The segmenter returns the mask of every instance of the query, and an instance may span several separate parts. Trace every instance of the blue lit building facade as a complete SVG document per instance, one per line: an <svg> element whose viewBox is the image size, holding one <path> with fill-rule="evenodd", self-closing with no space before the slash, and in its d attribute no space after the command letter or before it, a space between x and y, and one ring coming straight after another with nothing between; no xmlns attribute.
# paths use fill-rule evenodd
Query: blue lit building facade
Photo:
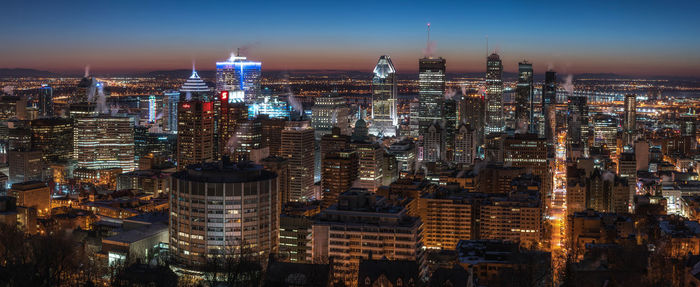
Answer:
<svg viewBox="0 0 700 287"><path fill-rule="evenodd" d="M248 105L248 114L250 119L257 117L259 115L267 115L271 118L283 118L288 119L290 116L291 108L286 101L282 101L276 96L264 96L254 101L252 104Z"/></svg>
<svg viewBox="0 0 700 287"><path fill-rule="evenodd" d="M261 62L248 61L247 58L236 55L233 55L226 61L216 63L217 70L216 77L216 92L227 91L234 91L239 90L244 92L244 98L246 103L252 103L260 94Z"/></svg>

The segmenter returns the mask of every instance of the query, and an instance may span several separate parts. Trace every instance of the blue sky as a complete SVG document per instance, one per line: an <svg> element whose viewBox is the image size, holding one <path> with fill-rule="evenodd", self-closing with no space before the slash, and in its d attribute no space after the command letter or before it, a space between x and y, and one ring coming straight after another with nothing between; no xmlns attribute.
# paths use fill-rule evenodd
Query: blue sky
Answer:
<svg viewBox="0 0 700 287"><path fill-rule="evenodd" d="M414 71L426 45L426 23L431 22L431 38L436 44L436 55L447 58L448 71L483 71L487 35L491 50L496 49L502 56L506 70L514 70L519 60L529 59L537 72L549 67L561 72L611 72L627 74L700 76L700 1L678 1L670 4L659 1L589 1L578 3L562 1L482 1L470 3L463 1L111 1L73 1L66 3L47 1L12 1L3 5L0 57L0 67L21 67L63 71L79 71L87 64L95 71L138 71L189 67L194 59L200 69L214 69L214 61L224 59L237 47L243 47L249 57L263 62L263 69L277 70L316 69L370 70L381 54L390 54L399 71Z"/></svg>

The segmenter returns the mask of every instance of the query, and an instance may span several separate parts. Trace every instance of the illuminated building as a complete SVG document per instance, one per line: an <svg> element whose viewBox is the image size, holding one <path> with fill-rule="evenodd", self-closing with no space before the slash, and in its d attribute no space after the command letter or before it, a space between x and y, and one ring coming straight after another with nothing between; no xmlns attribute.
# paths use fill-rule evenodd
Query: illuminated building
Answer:
<svg viewBox="0 0 700 287"><path fill-rule="evenodd" d="M209 100L211 91L194 70L192 76L185 82L180 90L181 96L178 106L177 120L178 126L177 133L178 137L177 160L178 169L181 170L185 169L187 165L214 160L214 119L213 102Z"/></svg>
<svg viewBox="0 0 700 287"><path fill-rule="evenodd" d="M485 83L486 87L486 134L504 132L505 130L505 125L503 99L503 87L502 76L503 68L501 60L498 54L494 53L487 58L487 64L486 79Z"/></svg>
<svg viewBox="0 0 700 287"><path fill-rule="evenodd" d="M68 160L72 158L73 150L73 120L62 118L44 118L31 121L30 127L31 131L31 135L32 149L37 150L41 150L43 155L43 159L48 162L64 160Z"/></svg>
<svg viewBox="0 0 700 287"><path fill-rule="evenodd" d="M149 95L147 96L139 97L139 102L140 116L139 125L151 127L156 127L157 131L162 131L165 125L165 119L168 117L164 117L165 108L163 95Z"/></svg>
<svg viewBox="0 0 700 287"><path fill-rule="evenodd" d="M384 55L379 58L378 62L373 71L372 86L372 124L369 131L372 135L391 137L396 135L396 128L398 124L397 107L397 86L396 71L389 55Z"/></svg>
<svg viewBox="0 0 700 287"><path fill-rule="evenodd" d="M331 133L333 127L338 126L341 130L341 134L350 134L349 119L349 108L344 98L337 94L331 94L329 95L316 97L314 100L314 105L312 108L312 113L311 122L315 132L316 139L319 140L326 134Z"/></svg>
<svg viewBox="0 0 700 287"><path fill-rule="evenodd" d="M547 139L549 158L553 157L554 155L557 138L556 129L557 124L556 121L556 115L557 79L556 72L552 71L547 71L545 74L545 82L542 88L542 105L541 107L543 115L544 125L544 133L539 136L543 136Z"/></svg>
<svg viewBox="0 0 700 287"><path fill-rule="evenodd" d="M276 173L264 170L261 166L244 163L237 164L224 161L191 165L186 169L173 174L171 183L170 218L170 253L174 260L176 266L188 269L200 269L210 255L242 256L253 256L263 261L271 254L277 253L278 245L279 224L278 195L278 181Z"/></svg>
<svg viewBox="0 0 700 287"><path fill-rule="evenodd" d="M458 241L472 239L473 225L474 219L477 215L473 211L473 205L468 195L460 193L451 193L446 191L440 192L428 193L415 200L415 205L416 215L420 217L423 224L423 244L428 248L439 248L453 251Z"/></svg>
<svg viewBox="0 0 700 287"><path fill-rule="evenodd" d="M543 196L542 200L544 203L544 197L548 195L551 191L553 183L549 163L547 160L547 144L545 139L541 138L534 134L516 134L512 137L506 137L504 143L504 164L507 166L524 168L527 173L531 173L538 176L541 181L542 187L541 195Z"/></svg>
<svg viewBox="0 0 700 287"><path fill-rule="evenodd" d="M365 189L371 192L373 192L382 185L382 180L384 173L383 169L384 159L384 150L378 143L358 142L352 142L351 147L358 153L358 179L353 187L357 187Z"/></svg>
<svg viewBox="0 0 700 287"><path fill-rule="evenodd" d="M634 136L636 133L636 95L632 94L627 94L629 95L625 95L624 102L624 120L622 129L624 134L625 144L629 145L633 144Z"/></svg>
<svg viewBox="0 0 700 287"><path fill-rule="evenodd" d="M591 175L586 181L586 208L595 210L601 212L627 213L629 210L628 206L631 198L629 187L626 180L617 176L612 172L606 171L602 172L596 168Z"/></svg>
<svg viewBox="0 0 700 287"><path fill-rule="evenodd" d="M115 117L103 115L99 117L92 117L76 118L75 123L73 140L74 156L77 162L77 167L91 169L120 168L125 172L134 171L135 165L134 132L134 124L131 118L125 117Z"/></svg>
<svg viewBox="0 0 700 287"><path fill-rule="evenodd" d="M417 139L419 138L420 130L419 128L420 124L420 103L418 98L417 98L410 102L409 107L409 131L407 135L412 138Z"/></svg>
<svg viewBox="0 0 700 287"><path fill-rule="evenodd" d="M218 149L220 156L232 156L240 145L239 144L240 139L236 136L237 132L242 131L241 127L242 123L248 121L248 107L243 102L235 100L232 101L229 99L230 95L229 91L221 91L219 94L220 106L219 104L218 122L218 145Z"/></svg>
<svg viewBox="0 0 700 287"><path fill-rule="evenodd" d="M636 230L634 220L628 216L620 214L612 213L597 212L593 210L584 210L586 211L573 213L569 220L570 222L567 224L568 230L569 253L575 261L582 258L586 249L586 244L609 244L619 242L622 240L635 237Z"/></svg>
<svg viewBox="0 0 700 287"><path fill-rule="evenodd" d="M357 152L350 150L335 151L324 154L321 169L321 184L323 197L321 207L326 208L337 202L338 195L350 189L353 183L357 179L358 173L358 163Z"/></svg>
<svg viewBox="0 0 700 287"><path fill-rule="evenodd" d="M310 199L313 192L315 163L314 162L314 151L315 147L314 130L310 125L308 121L289 121L281 134L281 156L287 159L289 163L289 174L290 178L289 201L305 201Z"/></svg>
<svg viewBox="0 0 700 287"><path fill-rule="evenodd" d="M169 174L161 172L157 170L138 170L130 172L123 173L116 176L116 190L135 189L143 192L146 194L157 196L170 194L170 181Z"/></svg>
<svg viewBox="0 0 700 287"><path fill-rule="evenodd" d="M230 140L228 148L233 151L232 153L234 161L243 161L245 160L254 162L259 164L262 159L269 156L269 149L266 147L262 147L262 130L261 121L258 119L254 119L250 120L245 120L240 122L235 134L235 142Z"/></svg>
<svg viewBox="0 0 700 287"><path fill-rule="evenodd" d="M457 128L458 121L457 102L453 99L445 99L443 103L443 120L441 121L441 125L443 129L444 137L444 155L443 160L450 161L453 159L455 150L454 144L455 136Z"/></svg>
<svg viewBox="0 0 700 287"><path fill-rule="evenodd" d="M95 94L97 86L97 81L92 77L88 77L86 74L86 77L83 77L77 86L73 95L69 101L70 104L79 103L84 103L88 102L89 94Z"/></svg>
<svg viewBox="0 0 700 287"><path fill-rule="evenodd" d="M476 150L478 146L477 144L475 130L471 128L472 127L467 124L462 123L459 127L454 137L454 152L453 163L460 164L471 165L476 157Z"/></svg>
<svg viewBox="0 0 700 287"><path fill-rule="evenodd" d="M359 264L361 259L379 259L384 257L389 260L413 260L421 263L423 255L421 240L421 220L416 217L409 216L406 207L390 201L383 197L369 193L360 189L352 189L339 196L338 203L322 211L315 220L312 227L312 257L315 262L332 262L333 277L349 286L357 286L357 273Z"/></svg>
<svg viewBox="0 0 700 287"><path fill-rule="evenodd" d="M458 128L460 124L467 124L475 131L475 139L478 145L484 142L484 127L485 123L484 119L485 113L485 102L484 95L478 94L469 94L467 95L463 95L458 103L457 112L457 118Z"/></svg>
<svg viewBox="0 0 700 287"><path fill-rule="evenodd" d="M51 210L51 193L46 183L39 181L26 181L28 182L14 183L9 191L8 194L17 198L16 205L31 208L35 208L39 213L39 215L49 215Z"/></svg>
<svg viewBox="0 0 700 287"><path fill-rule="evenodd" d="M594 145L600 147L605 146L609 150L611 154L615 154L617 149L617 137L618 133L619 121L617 117L609 115L599 114L593 117Z"/></svg>
<svg viewBox="0 0 700 287"><path fill-rule="evenodd" d="M9 174L9 183L18 183L22 182L42 180L43 169L42 152L38 150L30 151L26 151L10 150L8 154Z"/></svg>
<svg viewBox="0 0 700 287"><path fill-rule="evenodd" d="M88 183L97 186L103 187L109 190L115 190L117 186L117 176L122 173L122 169L120 168L89 169L85 168L78 168L73 171L73 176L78 182L83 183Z"/></svg>
<svg viewBox="0 0 700 287"><path fill-rule="evenodd" d="M256 101L248 106L248 112L249 118L253 118L262 115L266 115L270 118L290 119L291 108L286 101L282 101L276 96L265 96L259 97Z"/></svg>
<svg viewBox="0 0 700 287"><path fill-rule="evenodd" d="M427 129L423 139L423 162L437 162L445 159L445 143L446 139L445 132L441 126L437 122L433 122Z"/></svg>
<svg viewBox="0 0 700 287"><path fill-rule="evenodd" d="M47 85L43 85L39 90L39 94L38 105L39 115L42 117L51 117L54 115L53 98L53 88Z"/></svg>
<svg viewBox="0 0 700 287"><path fill-rule="evenodd" d="M518 63L519 68L518 81L516 86L515 105L515 127L516 131L520 130L522 132L527 131L530 133L534 133L533 129L534 125L533 114L534 116L534 101L533 72L532 64L526 61Z"/></svg>
<svg viewBox="0 0 700 287"><path fill-rule="evenodd" d="M340 128L334 127L331 133L323 136L320 142L320 153L322 157L329 153L337 151L345 150L350 148L350 136L342 134Z"/></svg>
<svg viewBox="0 0 700 287"><path fill-rule="evenodd" d="M400 173L407 174L413 171L415 165L416 159L416 150L415 145L413 141L409 139L405 139L394 143L388 148L387 152L392 155L396 158Z"/></svg>
<svg viewBox="0 0 700 287"><path fill-rule="evenodd" d="M478 281L480 286L516 286L520 283L526 282L532 286L549 286L552 280L551 253L520 248L517 243L504 240L463 240L458 243L457 249L459 264L465 270L469 270Z"/></svg>
<svg viewBox="0 0 700 287"><path fill-rule="evenodd" d="M589 117L588 113L589 111L587 103L587 97L583 96L568 96L567 127L568 146L577 145L584 149L587 147L588 137Z"/></svg>
<svg viewBox="0 0 700 287"><path fill-rule="evenodd" d="M0 120L8 120L13 119L26 120L27 116L26 110L27 102L26 98L17 96L13 96L5 95L0 98Z"/></svg>
<svg viewBox="0 0 700 287"><path fill-rule="evenodd" d="M442 107L445 89L446 60L442 58L421 58L419 61L419 124L420 135L426 133L433 122L441 122L443 113Z"/></svg>
<svg viewBox="0 0 700 287"><path fill-rule="evenodd" d="M259 97L260 95L261 62L248 61L247 58L231 54L231 57L225 61L216 63L217 70L216 75L216 92L239 90L244 92L244 101L247 103L251 103Z"/></svg>
<svg viewBox="0 0 700 287"><path fill-rule="evenodd" d="M163 94L164 109L163 114L164 121L163 126L163 131L169 133L177 133L177 114L178 106L180 95L179 91L164 91Z"/></svg>

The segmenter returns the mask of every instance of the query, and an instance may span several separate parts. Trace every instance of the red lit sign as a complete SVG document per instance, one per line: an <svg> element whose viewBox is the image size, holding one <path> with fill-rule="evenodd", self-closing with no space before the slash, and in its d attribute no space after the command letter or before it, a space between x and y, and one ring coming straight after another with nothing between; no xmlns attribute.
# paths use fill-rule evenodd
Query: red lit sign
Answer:
<svg viewBox="0 0 700 287"><path fill-rule="evenodd" d="M185 108L189 109L190 108L190 104L183 104L182 107Z"/></svg>
<svg viewBox="0 0 700 287"><path fill-rule="evenodd" d="M226 101L228 99L229 93L228 91L222 91L221 94L221 99L222 101Z"/></svg>

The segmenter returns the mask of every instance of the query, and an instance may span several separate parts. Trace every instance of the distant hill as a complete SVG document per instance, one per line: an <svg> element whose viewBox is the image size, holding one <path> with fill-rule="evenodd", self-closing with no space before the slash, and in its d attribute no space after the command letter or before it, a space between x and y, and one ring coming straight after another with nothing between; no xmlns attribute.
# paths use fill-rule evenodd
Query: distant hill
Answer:
<svg viewBox="0 0 700 287"><path fill-rule="evenodd" d="M19 68L0 68L0 77L4 78L9 77L59 77L62 75L57 73L52 72L33 69Z"/></svg>

